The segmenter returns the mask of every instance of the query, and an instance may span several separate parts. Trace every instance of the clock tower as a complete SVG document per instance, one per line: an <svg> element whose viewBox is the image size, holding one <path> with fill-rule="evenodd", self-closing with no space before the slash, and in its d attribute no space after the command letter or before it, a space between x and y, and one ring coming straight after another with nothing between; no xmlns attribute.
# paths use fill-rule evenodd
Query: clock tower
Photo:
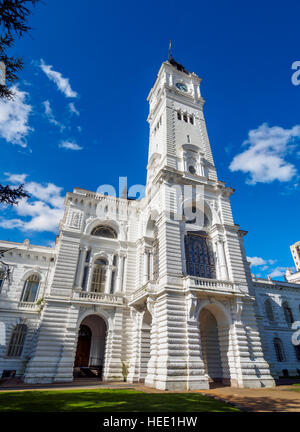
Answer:
<svg viewBox="0 0 300 432"><path fill-rule="evenodd" d="M247 233L234 223L231 210L230 197L234 191L218 180L203 113L204 102L200 89L201 78L187 70L170 56L161 66L153 87L148 95L149 107L148 121L150 129L146 195L142 203L141 213L143 220L138 248L138 262L140 287L133 295L129 304L136 315L135 348L129 375L131 382L145 377L145 384L161 389L175 390L208 388L211 380L239 387L257 387L275 385L262 350L251 277L243 245L243 237ZM143 353L143 346L147 346L145 339L145 330L150 324L151 330L150 354ZM148 366L143 370L143 364Z"/></svg>
<svg viewBox="0 0 300 432"><path fill-rule="evenodd" d="M169 61L163 63L158 73L156 81L148 96L150 110L148 119L150 130L148 168L148 181L152 180L158 169L165 167L180 171L184 175L193 178L204 177L215 181L217 177L203 114L204 100L201 95L200 88L201 79L194 73L190 73L180 64L170 57Z"/></svg>

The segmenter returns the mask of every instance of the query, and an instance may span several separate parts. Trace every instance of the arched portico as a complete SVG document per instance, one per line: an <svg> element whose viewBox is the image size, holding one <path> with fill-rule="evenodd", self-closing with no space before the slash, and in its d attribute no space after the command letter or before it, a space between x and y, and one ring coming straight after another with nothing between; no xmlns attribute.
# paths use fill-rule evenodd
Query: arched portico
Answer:
<svg viewBox="0 0 300 432"><path fill-rule="evenodd" d="M211 385L213 384L230 385L232 384L235 373L235 369L231 363L231 353L230 326L231 320L229 315L222 305L218 302L213 303L205 302L200 309L198 317L200 330L202 351L205 372Z"/></svg>
<svg viewBox="0 0 300 432"><path fill-rule="evenodd" d="M96 314L91 314L84 317L81 321L78 327L78 333L77 346L74 361L74 373L78 375L80 370L84 369L88 375L87 368L98 370L101 374L104 368L105 358L105 349L106 343L107 325L104 319L100 316Z"/></svg>

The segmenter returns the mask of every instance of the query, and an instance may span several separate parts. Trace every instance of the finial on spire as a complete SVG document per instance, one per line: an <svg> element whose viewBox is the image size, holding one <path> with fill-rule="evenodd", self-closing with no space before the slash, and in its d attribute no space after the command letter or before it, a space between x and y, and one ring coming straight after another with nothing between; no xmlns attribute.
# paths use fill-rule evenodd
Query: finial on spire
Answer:
<svg viewBox="0 0 300 432"><path fill-rule="evenodd" d="M170 38L169 49L169 60L173 60L172 53L172 45L171 40Z"/></svg>

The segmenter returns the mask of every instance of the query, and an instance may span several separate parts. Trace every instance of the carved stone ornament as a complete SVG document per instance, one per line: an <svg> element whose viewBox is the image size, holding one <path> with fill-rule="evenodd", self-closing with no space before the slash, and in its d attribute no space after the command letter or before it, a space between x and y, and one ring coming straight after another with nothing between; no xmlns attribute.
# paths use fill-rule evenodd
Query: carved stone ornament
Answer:
<svg viewBox="0 0 300 432"><path fill-rule="evenodd" d="M73 211L71 214L69 226L76 229L79 229L81 225L82 214L78 212Z"/></svg>

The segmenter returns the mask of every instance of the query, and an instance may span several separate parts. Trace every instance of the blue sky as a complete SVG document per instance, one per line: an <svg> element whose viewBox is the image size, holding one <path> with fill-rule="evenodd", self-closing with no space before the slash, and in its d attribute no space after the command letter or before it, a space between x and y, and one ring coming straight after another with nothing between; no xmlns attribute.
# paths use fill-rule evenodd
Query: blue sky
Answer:
<svg viewBox="0 0 300 432"><path fill-rule="evenodd" d="M153 84L161 63L167 59L169 39L173 40L173 57L203 78L201 89L206 102L204 109L210 141L220 180L237 190L231 199L235 222L249 232L245 239L247 256L258 258L252 268L257 275L280 277L287 267L293 267L289 245L299 240L300 102L300 87L292 84L292 62L300 61L298 24L300 5L297 1L278 2L200 1L189 4L181 2L102 2L90 0L84 8L80 0L52 0L36 7L30 20L31 34L18 41L12 53L23 55L26 65L18 85L18 97L13 107L0 103L0 142L1 150L0 183L24 181L33 198L16 209L3 209L0 221L0 239L22 242L26 237L36 244L50 244L55 240L57 221L61 214L64 194L77 186L92 190L105 183L117 186L119 176L128 176L128 184L145 184L148 145L147 104L146 97Z"/></svg>

